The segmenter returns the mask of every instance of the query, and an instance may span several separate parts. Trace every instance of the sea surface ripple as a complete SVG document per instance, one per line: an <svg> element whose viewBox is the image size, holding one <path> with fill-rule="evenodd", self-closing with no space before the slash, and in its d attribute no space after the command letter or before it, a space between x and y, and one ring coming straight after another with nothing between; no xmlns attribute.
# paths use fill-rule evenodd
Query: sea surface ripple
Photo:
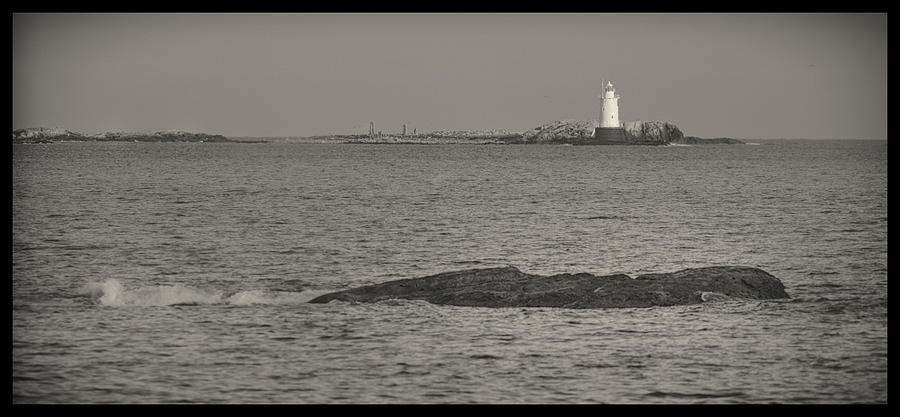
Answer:
<svg viewBox="0 0 900 417"><path fill-rule="evenodd" d="M353 145L270 143L71 143L13 145L13 403L708 403L885 403L887 399L887 147L885 141L760 141L760 146L724 145L666 147L600 146ZM574 272L639 274L713 265L745 265L763 268L783 281L791 300L736 301L640 309L463 308L396 299L372 304L307 304L310 298L339 289L454 270L508 265L536 274Z"/></svg>

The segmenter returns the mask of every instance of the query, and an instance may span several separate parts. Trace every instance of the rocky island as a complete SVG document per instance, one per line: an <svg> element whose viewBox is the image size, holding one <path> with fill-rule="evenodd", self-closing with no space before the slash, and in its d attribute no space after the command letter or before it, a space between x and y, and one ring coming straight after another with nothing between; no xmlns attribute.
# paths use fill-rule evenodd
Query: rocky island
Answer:
<svg viewBox="0 0 900 417"><path fill-rule="evenodd" d="M68 141L108 141L133 142L237 142L221 135L187 132L177 130L150 132L107 132L95 134L85 134L58 128L49 128L39 127L37 128L17 129L13 131L12 137L13 143L48 143Z"/></svg>
<svg viewBox="0 0 900 417"><path fill-rule="evenodd" d="M551 143L574 144L591 144L593 132L596 126L593 121L562 120L542 125L523 133L520 143ZM683 135L682 131L672 123L663 121L624 121L622 125L624 132L625 140L619 144L626 145L665 145L681 139Z"/></svg>
<svg viewBox="0 0 900 417"><path fill-rule="evenodd" d="M326 294L313 299L309 303L325 303L335 300L354 302L376 302L389 299L423 300L435 304L486 307L551 307L581 309L596 308L626 308L683 305L733 299L752 299L757 300L789 298L780 280L761 269L742 266L719 266L681 270L677 272L646 274L633 278L624 274L601 276L585 273L544 276L524 273L513 266L448 272L419 278L398 280Z"/></svg>
<svg viewBox="0 0 900 417"><path fill-rule="evenodd" d="M343 143L371 143L382 144L405 143L458 143L539 144L600 145L647 145L737 143L744 143L735 139L721 138L708 140L694 137L685 138L681 130L670 122L656 120L648 121L639 120L623 121L619 118L618 101L620 97L610 80L601 80L603 91L600 96L601 100L601 110L597 119L588 121L564 120L548 123L520 133L503 131L481 132L462 131L450 132L434 132L424 135L407 134L407 126L403 123L401 133L384 135L379 131L375 133L374 122L370 121L368 135L354 135L343 138Z"/></svg>

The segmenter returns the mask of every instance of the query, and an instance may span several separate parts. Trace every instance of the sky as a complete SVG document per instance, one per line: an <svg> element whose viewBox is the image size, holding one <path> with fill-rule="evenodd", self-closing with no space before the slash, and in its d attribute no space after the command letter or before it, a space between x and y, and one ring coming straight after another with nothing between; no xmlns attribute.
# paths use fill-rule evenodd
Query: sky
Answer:
<svg viewBox="0 0 900 417"><path fill-rule="evenodd" d="M621 120L664 120L676 124L686 135L703 137L887 139L887 14L410 14L13 14L13 128L59 127L79 132L183 130L225 135L266 137L366 133L372 120L377 131L399 132L405 123L409 131L506 129L520 132L556 120L593 120L599 116L601 79L611 79L620 97L619 108Z"/></svg>

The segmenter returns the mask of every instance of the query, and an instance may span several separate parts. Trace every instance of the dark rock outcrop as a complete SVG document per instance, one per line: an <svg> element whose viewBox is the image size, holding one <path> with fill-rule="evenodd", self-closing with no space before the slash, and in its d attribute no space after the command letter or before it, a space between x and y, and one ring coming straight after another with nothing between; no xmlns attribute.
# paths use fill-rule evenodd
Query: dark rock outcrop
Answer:
<svg viewBox="0 0 900 417"><path fill-rule="evenodd" d="M623 122L623 126L627 140L635 142L646 142L663 144L678 140L683 137L683 133L678 127L671 123L663 121L638 121L627 121Z"/></svg>
<svg viewBox="0 0 900 417"><path fill-rule="evenodd" d="M489 307L553 307L582 309L587 308L617 308L683 305L730 298L759 299L789 298L781 281L761 269L738 266L718 266L703 268L687 269L672 273L645 274L633 279L625 274L601 276L585 273L544 276L525 273L513 267L478 269L450 272L419 278L398 280L326 294L313 299L310 303L326 303L333 300L356 302L376 302L388 299L424 300L434 304Z"/></svg>

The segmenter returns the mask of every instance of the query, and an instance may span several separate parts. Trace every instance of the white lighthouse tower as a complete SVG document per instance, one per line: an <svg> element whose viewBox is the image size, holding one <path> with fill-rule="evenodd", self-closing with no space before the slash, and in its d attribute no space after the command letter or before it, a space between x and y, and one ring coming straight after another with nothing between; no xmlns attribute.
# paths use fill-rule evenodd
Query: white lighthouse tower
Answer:
<svg viewBox="0 0 900 417"><path fill-rule="evenodd" d="M608 80L601 97L600 127L605 128L617 128L621 127L619 120L618 100L620 97L616 92L611 82Z"/></svg>
<svg viewBox="0 0 900 417"><path fill-rule="evenodd" d="M600 94L601 102L601 107L600 116L593 133L591 143L620 143L626 141L625 131L619 120L619 115L618 100L620 97L616 92L611 82L607 80L602 93Z"/></svg>

